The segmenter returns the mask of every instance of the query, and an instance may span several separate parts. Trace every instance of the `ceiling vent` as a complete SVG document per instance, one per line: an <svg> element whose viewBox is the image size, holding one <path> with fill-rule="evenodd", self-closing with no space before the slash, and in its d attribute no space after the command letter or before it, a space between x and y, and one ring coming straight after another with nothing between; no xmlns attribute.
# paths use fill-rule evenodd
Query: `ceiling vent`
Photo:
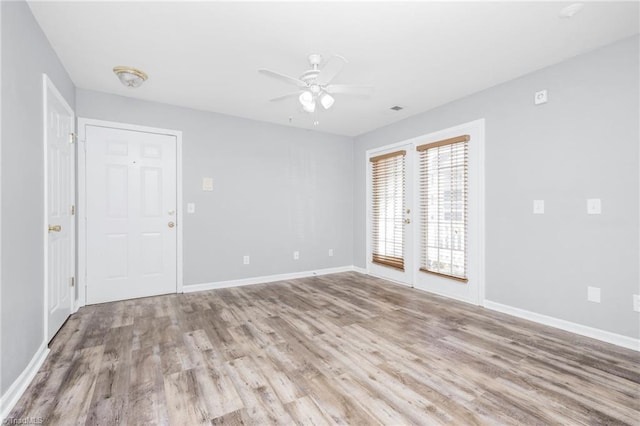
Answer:
<svg viewBox="0 0 640 426"><path fill-rule="evenodd" d="M404 107L396 105L396 106L391 107L390 109L394 111L399 111L403 109Z"/></svg>

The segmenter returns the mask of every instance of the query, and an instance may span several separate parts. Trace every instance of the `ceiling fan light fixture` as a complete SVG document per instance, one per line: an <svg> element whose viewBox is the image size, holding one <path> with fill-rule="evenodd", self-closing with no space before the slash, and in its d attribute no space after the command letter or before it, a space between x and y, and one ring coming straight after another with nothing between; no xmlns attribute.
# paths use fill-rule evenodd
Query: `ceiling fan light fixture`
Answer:
<svg viewBox="0 0 640 426"><path fill-rule="evenodd" d="M124 86L135 88L140 87L148 78L146 73L138 69L130 67L120 66L113 67L113 71L119 79Z"/></svg>
<svg viewBox="0 0 640 426"><path fill-rule="evenodd" d="M278 72L265 69L258 69L259 73L297 87L297 91L270 99L271 102L280 101L297 97L303 111L311 113L315 112L317 102L326 110L331 108L335 102L334 94L338 94L362 96L369 96L372 87L347 84L331 84L332 80L340 73L343 67L347 62L345 58L339 55L333 55L327 60L323 62L321 56L317 54L309 55L309 61L311 68L306 71L298 78Z"/></svg>
<svg viewBox="0 0 640 426"><path fill-rule="evenodd" d="M305 90L300 94L299 99L304 111L311 113L315 112L316 104L315 97L311 91Z"/></svg>
<svg viewBox="0 0 640 426"><path fill-rule="evenodd" d="M300 94L299 99L300 102L303 106L308 105L314 102L313 95L310 91L305 90Z"/></svg>
<svg viewBox="0 0 640 426"><path fill-rule="evenodd" d="M331 108L335 101L335 100L331 95L327 93L323 93L320 97L320 102L325 109L327 109Z"/></svg>
<svg viewBox="0 0 640 426"><path fill-rule="evenodd" d="M304 103L302 104L303 110L307 112L312 113L315 111L316 105L315 101L310 102L312 103Z"/></svg>

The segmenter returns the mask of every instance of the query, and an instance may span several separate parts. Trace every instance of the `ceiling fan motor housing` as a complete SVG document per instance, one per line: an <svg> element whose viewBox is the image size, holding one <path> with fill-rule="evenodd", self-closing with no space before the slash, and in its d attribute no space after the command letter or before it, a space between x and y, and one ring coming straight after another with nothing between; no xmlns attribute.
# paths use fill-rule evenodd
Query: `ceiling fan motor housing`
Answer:
<svg viewBox="0 0 640 426"><path fill-rule="evenodd" d="M316 79L320 72L319 70L309 70L305 72L304 72L300 78L301 80L305 82L308 86L314 83Z"/></svg>
<svg viewBox="0 0 640 426"><path fill-rule="evenodd" d="M315 69L317 69L318 65L320 64L322 60L322 56L319 54L310 54L308 58L310 65Z"/></svg>

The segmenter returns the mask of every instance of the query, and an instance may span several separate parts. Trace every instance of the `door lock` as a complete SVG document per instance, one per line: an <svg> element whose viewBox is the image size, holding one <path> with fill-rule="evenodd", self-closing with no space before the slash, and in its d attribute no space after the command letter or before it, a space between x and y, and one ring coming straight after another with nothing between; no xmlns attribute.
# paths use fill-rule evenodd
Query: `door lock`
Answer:
<svg viewBox="0 0 640 426"><path fill-rule="evenodd" d="M49 225L48 227L48 231L51 232L61 232L62 228L61 225Z"/></svg>
<svg viewBox="0 0 640 426"><path fill-rule="evenodd" d="M168 227L171 228L173 228L175 225L175 223L171 221L171 222L168 223Z"/></svg>

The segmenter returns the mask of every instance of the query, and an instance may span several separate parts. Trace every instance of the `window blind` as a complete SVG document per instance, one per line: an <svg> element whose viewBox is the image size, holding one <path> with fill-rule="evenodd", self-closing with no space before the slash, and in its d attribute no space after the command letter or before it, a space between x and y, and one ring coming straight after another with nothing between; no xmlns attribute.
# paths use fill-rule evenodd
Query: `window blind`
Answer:
<svg viewBox="0 0 640 426"><path fill-rule="evenodd" d="M399 151L370 158L372 165L372 262L397 269L404 270L404 227L403 223L405 203L405 161L406 151Z"/></svg>
<svg viewBox="0 0 640 426"><path fill-rule="evenodd" d="M432 273L467 282L468 188L468 134L457 137L419 146L417 147L419 155L421 225L421 257L420 271Z"/></svg>

